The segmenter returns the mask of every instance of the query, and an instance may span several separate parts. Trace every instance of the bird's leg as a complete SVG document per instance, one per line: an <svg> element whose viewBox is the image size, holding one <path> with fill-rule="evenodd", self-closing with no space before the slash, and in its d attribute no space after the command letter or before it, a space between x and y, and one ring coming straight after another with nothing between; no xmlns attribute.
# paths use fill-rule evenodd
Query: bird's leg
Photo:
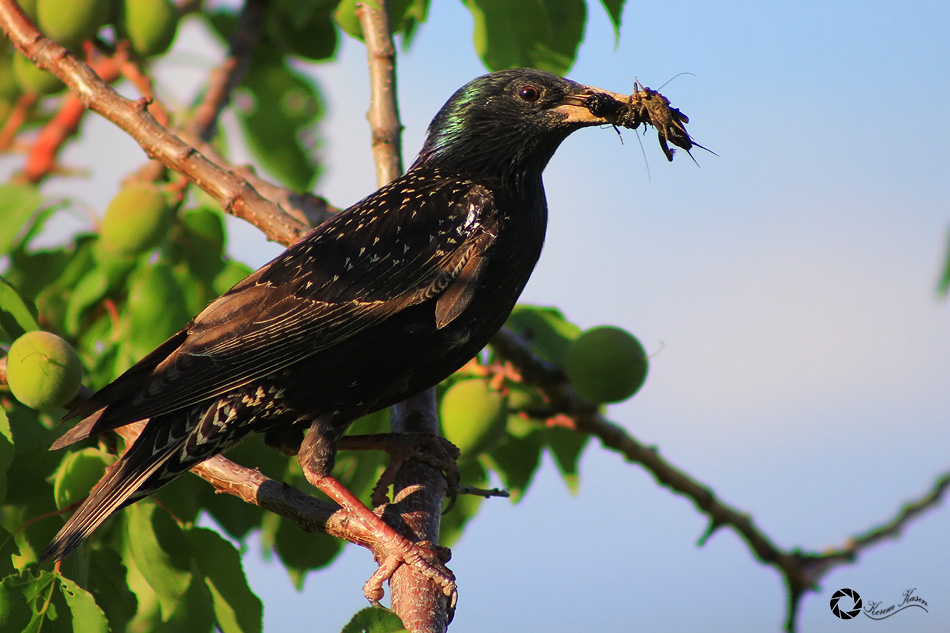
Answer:
<svg viewBox="0 0 950 633"><path fill-rule="evenodd" d="M373 489L372 502L375 507L387 503L387 490L393 483L396 475L403 464L411 459L417 459L443 471L445 475L448 487L447 494L452 505L457 494L459 483L459 469L457 463L459 449L446 439L436 434L420 433L387 433L350 436L345 436L340 440L339 448L347 450L380 450L389 454L392 458Z"/></svg>
<svg viewBox="0 0 950 633"><path fill-rule="evenodd" d="M312 424L300 447L298 461L308 481L338 504L348 517L361 524L368 537L366 542L371 546L379 566L377 570L364 586L364 594L371 603L377 604L384 594L382 586L403 562L410 565L442 587L443 592L448 598L453 610L458 598L454 575L441 561L436 551L411 542L386 523L356 497L331 474L335 445L340 440L331 429L328 433L326 418L318 418Z"/></svg>

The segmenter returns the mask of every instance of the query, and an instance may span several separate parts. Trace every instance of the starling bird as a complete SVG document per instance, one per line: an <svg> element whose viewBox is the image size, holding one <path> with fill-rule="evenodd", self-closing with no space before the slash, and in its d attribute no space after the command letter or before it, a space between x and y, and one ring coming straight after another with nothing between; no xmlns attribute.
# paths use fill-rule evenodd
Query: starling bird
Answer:
<svg viewBox="0 0 950 633"><path fill-rule="evenodd" d="M60 559L75 549L113 512L149 494L197 464L228 449L248 433L308 429L297 456L308 481L396 546L400 560L410 562L454 594L451 572L425 559L331 476L337 445L351 421L435 385L476 355L507 319L539 256L545 232L547 209L541 173L561 142L579 128L611 122L592 112L587 100L614 94L582 85L540 70L514 69L481 76L457 91L434 118L419 156L404 175L313 230L306 237L218 298L182 329L113 382L66 414L83 420L53 444L53 450L138 420L147 420L144 430L47 547L42 556Z"/></svg>

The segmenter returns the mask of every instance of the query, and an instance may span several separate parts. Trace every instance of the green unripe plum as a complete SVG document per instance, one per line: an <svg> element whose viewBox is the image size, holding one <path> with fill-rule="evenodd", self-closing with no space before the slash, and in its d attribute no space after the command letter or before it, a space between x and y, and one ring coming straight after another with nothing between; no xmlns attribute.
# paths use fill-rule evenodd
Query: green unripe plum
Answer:
<svg viewBox="0 0 950 633"><path fill-rule="evenodd" d="M115 459L106 453L95 448L87 448L76 452L68 454L61 463L54 476L54 498L57 509L62 510L86 497L103 476L107 466Z"/></svg>
<svg viewBox="0 0 950 633"><path fill-rule="evenodd" d="M124 254L136 254L152 249L163 241L166 236L174 218L172 210L165 195L155 186L149 183L133 183L123 187L109 203L102 221L100 232L101 238L107 250Z"/></svg>
<svg viewBox="0 0 950 633"><path fill-rule="evenodd" d="M9 49L3 49L0 53L0 100L7 101L12 101L21 93L21 88L15 74L13 67L14 56Z"/></svg>
<svg viewBox="0 0 950 633"><path fill-rule="evenodd" d="M43 33L67 47L74 48L95 36L99 29L109 20L111 11L111 0L36 0L37 23Z"/></svg>
<svg viewBox="0 0 950 633"><path fill-rule="evenodd" d="M159 55L167 51L176 37L180 15L178 10L171 0L123 0L122 7L121 29L128 37L134 50L144 57Z"/></svg>
<svg viewBox="0 0 950 633"><path fill-rule="evenodd" d="M484 379L466 379L452 385L443 396L440 405L440 414L444 436L461 450L461 459L470 458L490 450L501 440L505 433L507 422L507 404L505 396L491 388Z"/></svg>
<svg viewBox="0 0 950 633"><path fill-rule="evenodd" d="M35 330L24 334L12 344L7 357L7 382L15 398L27 406L41 410L61 407L76 395L81 384L83 372L79 357L71 345L59 336L45 331Z"/></svg>
<svg viewBox="0 0 950 633"><path fill-rule="evenodd" d="M23 12L33 21L36 22L37 12L36 6L37 4L37 0L18 0L18 3Z"/></svg>
<svg viewBox="0 0 950 633"><path fill-rule="evenodd" d="M578 396L597 403L615 403L628 399L638 391L645 381L648 370L648 359L641 343L631 334L623 329L611 326L599 326L586 331L568 347L564 362L564 368Z"/></svg>
<svg viewBox="0 0 950 633"><path fill-rule="evenodd" d="M13 58L13 72L23 92L42 96L53 94L65 88L65 84L51 73L38 67L23 55L19 54Z"/></svg>

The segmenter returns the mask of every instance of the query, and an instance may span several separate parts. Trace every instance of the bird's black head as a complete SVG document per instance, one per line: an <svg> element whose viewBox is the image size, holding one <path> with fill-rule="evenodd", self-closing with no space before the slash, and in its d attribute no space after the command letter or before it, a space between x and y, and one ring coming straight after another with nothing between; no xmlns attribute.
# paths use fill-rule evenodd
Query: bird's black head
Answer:
<svg viewBox="0 0 950 633"><path fill-rule="evenodd" d="M593 114L587 104L588 99L605 91L585 86L545 71L521 68L501 71L479 77L459 89L442 108L429 126L427 138L414 166L424 165L471 175L497 176L503 178L539 175L563 140L574 131L582 127L608 123L607 119Z"/></svg>

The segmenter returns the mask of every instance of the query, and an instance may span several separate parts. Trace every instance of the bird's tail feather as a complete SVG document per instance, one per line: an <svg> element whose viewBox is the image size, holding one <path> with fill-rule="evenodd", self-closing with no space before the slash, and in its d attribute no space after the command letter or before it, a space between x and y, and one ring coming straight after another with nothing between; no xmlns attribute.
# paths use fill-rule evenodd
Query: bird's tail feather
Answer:
<svg viewBox="0 0 950 633"><path fill-rule="evenodd" d="M41 555L40 561L50 558L60 560L73 551L114 512L129 502L155 472L162 468L184 442L184 438L156 450L154 443L147 441L144 433L117 462L57 534ZM142 496L151 492L151 488L137 496Z"/></svg>

